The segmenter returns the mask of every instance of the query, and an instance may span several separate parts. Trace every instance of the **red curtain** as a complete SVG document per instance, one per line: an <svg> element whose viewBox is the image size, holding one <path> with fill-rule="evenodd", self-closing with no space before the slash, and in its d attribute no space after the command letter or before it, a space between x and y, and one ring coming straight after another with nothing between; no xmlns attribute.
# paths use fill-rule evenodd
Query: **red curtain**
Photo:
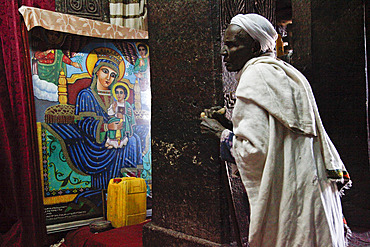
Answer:
<svg viewBox="0 0 370 247"><path fill-rule="evenodd" d="M36 136L36 124L34 110L28 41L27 32L20 14L17 9L23 5L51 10L55 10L55 0L0 0L0 72L2 73L0 81L0 242L1 246L43 246L46 238L46 234L42 200L41 187Z"/></svg>

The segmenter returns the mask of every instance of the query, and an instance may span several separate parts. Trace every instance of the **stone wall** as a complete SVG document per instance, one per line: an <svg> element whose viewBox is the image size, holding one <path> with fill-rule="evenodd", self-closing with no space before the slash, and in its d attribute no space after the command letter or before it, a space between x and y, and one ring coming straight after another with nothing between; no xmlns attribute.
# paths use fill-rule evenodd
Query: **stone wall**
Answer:
<svg viewBox="0 0 370 247"><path fill-rule="evenodd" d="M220 41L218 0L177 0L169 1L159 0L149 2L149 18L152 100L153 214L152 222L144 228L144 246L217 246L230 243L230 226L221 166L218 157L218 140L200 134L198 114L205 108L215 105L222 105L221 59L218 54ZM307 76L313 88L324 124L329 135L336 146L352 177L354 185L343 199L344 213L351 226L366 226L369 213L368 197L369 185L367 176L369 169L369 162L366 123L366 97L365 54L363 34L364 4L362 0L348 1L292 0L294 33L294 51L293 64Z"/></svg>
<svg viewBox="0 0 370 247"><path fill-rule="evenodd" d="M219 25L219 11L217 1L213 0L176 0L170 1L158 0L149 2L149 37L151 65L152 118L153 215L152 222L144 228L144 246L215 246L229 241L229 232L228 211L224 185L221 178L221 168L218 151L219 139L201 135L199 126L199 117L204 108L222 104L221 59L219 52L220 48Z"/></svg>

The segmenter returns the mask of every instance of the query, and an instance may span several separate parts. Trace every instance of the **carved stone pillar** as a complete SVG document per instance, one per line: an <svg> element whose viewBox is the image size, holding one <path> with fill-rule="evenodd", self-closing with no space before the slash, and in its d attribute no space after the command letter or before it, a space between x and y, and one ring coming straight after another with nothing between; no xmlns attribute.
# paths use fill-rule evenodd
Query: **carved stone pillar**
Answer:
<svg viewBox="0 0 370 247"><path fill-rule="evenodd" d="M55 5L56 11L62 13L75 15L86 18L107 22L109 22L109 0L56 0Z"/></svg>
<svg viewBox="0 0 370 247"><path fill-rule="evenodd" d="M222 94L219 20L218 1L212 0L158 0L149 2L149 38L151 62L152 114L153 214L152 222L144 226L143 237L144 246L219 246L224 243L229 244L229 215L224 185L221 174L221 164L219 160L219 139L200 134L200 114L204 109L217 104L222 104Z"/></svg>

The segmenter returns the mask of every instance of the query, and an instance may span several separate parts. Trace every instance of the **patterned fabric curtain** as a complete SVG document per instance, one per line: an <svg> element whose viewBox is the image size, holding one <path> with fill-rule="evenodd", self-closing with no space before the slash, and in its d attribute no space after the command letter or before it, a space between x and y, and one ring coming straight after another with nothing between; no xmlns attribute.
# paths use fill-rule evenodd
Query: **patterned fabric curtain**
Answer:
<svg viewBox="0 0 370 247"><path fill-rule="evenodd" d="M110 23L123 26L137 29L142 30L148 30L147 19L147 0L110 0L109 6L110 8Z"/></svg>

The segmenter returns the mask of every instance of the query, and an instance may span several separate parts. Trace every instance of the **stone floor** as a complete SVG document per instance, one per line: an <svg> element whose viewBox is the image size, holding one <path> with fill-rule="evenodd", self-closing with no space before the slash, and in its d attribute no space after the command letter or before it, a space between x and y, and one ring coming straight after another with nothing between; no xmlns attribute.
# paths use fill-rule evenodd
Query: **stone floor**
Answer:
<svg viewBox="0 0 370 247"><path fill-rule="evenodd" d="M348 243L348 247L370 247L370 229L351 228L352 234L350 238ZM234 242L229 246L233 247L237 247L238 246L236 242ZM244 240L243 243L243 247L248 247L248 245Z"/></svg>
<svg viewBox="0 0 370 247"><path fill-rule="evenodd" d="M370 247L370 229L362 229L352 228L352 235L349 241L349 247Z"/></svg>

